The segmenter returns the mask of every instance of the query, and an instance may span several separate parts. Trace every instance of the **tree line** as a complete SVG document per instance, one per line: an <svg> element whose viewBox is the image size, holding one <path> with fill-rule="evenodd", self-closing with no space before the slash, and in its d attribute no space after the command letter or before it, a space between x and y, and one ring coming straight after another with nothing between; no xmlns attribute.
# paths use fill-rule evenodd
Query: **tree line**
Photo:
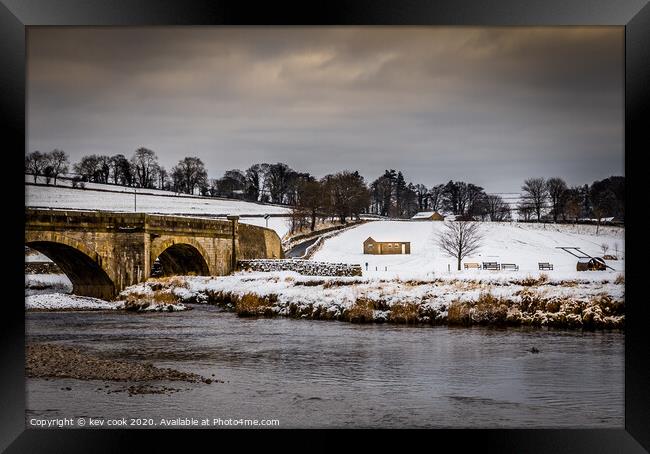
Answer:
<svg viewBox="0 0 650 454"><path fill-rule="evenodd" d="M623 220L625 212L625 178L620 176L613 176L603 180L595 181L591 186L585 185L569 187L563 179L557 177L548 179L540 178L530 178L525 181L522 187L522 196L517 207L519 218L525 221L535 220L539 222L551 220L555 222L562 221L566 222L571 221L576 222L581 219L595 219L600 220L607 217L613 217Z"/></svg>
<svg viewBox="0 0 650 454"><path fill-rule="evenodd" d="M314 229L318 219L335 218L344 223L363 214L371 214L393 218L409 218L421 211L436 211L454 215L460 220L509 221L516 208L520 220L529 221L575 221L582 218L624 217L624 177L613 177L587 185L570 187L560 178L530 178L525 180L515 208L503 196L485 193L484 188L469 182L455 181L429 186L407 182L401 170L388 169L368 185L358 171L346 170L325 176L319 179L307 172L300 172L283 163L256 163L245 170L235 169L226 170L221 178L209 178L204 164L199 157L185 157L168 171L160 164L154 151L141 146L128 158L121 153L111 156L94 154L84 156L72 166L74 186L89 182L166 190L181 193L240 199L247 201L278 204L292 206L292 227ZM70 164L67 154L59 149L46 153L35 151L25 157L25 172L33 176L35 183L39 176L44 176L47 184L68 172Z"/></svg>

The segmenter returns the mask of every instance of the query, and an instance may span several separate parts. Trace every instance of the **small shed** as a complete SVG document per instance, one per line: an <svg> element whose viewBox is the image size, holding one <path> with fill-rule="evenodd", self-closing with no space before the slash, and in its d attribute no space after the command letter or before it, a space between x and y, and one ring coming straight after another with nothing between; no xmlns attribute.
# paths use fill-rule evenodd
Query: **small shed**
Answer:
<svg viewBox="0 0 650 454"><path fill-rule="evenodd" d="M424 212L419 212L414 215L411 219L421 221L442 221L446 218L437 211L422 211Z"/></svg>
<svg viewBox="0 0 650 454"><path fill-rule="evenodd" d="M589 258L580 258L577 263L576 267L577 271L603 271L607 268L605 262L602 258L596 257Z"/></svg>
<svg viewBox="0 0 650 454"><path fill-rule="evenodd" d="M389 254L410 254L410 242L398 241L378 241L369 236L363 243L363 253L366 254L382 255Z"/></svg>

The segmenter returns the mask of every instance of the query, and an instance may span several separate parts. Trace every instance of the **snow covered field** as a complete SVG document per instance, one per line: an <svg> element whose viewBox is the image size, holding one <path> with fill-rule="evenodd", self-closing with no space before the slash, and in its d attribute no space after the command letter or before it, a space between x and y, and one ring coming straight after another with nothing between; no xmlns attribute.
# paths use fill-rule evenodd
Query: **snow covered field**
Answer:
<svg viewBox="0 0 650 454"><path fill-rule="evenodd" d="M280 214L287 215L291 212L288 208L270 205L265 205L235 200L222 200L218 199L189 197L185 196L173 197L173 193L163 191L146 189L138 189L136 200L138 212L169 214L225 216L230 214L242 216L239 222L262 226L266 225L265 219L261 217L245 217L249 215ZM25 185L25 207L39 207L115 211L134 212L134 198L133 189L116 186L104 185L93 185L113 190L124 191L119 193L76 189L58 186L43 186ZM289 229L288 218L271 217L269 221L269 228L274 229L282 239Z"/></svg>
<svg viewBox="0 0 650 454"><path fill-rule="evenodd" d="M174 197L172 192L165 195L158 195L139 193L134 197L133 189L127 192L118 193L76 189L62 187L25 185L26 193L25 205L40 207L105 210L134 212L134 198L137 200L137 212L163 213L224 215L231 214L235 215L252 214L288 214L290 210L284 207L258 204L244 201L203 198Z"/></svg>
<svg viewBox="0 0 650 454"><path fill-rule="evenodd" d="M104 190L133 193L133 188L118 185L87 182L85 182L84 186L87 190L91 189ZM158 189L142 188L138 188L138 192L157 195L173 195L181 197L193 197L193 195L181 193L175 193L170 191L166 191ZM65 187L72 188L72 180L59 178L58 177L56 187ZM32 175L25 175L25 182L27 183L34 184L34 179ZM42 176L38 176L36 182L38 184L46 184L46 179ZM49 185L53 185L53 181L51 181Z"/></svg>
<svg viewBox="0 0 650 454"><path fill-rule="evenodd" d="M612 227L601 227L599 235L595 235L596 225L563 225L484 222L480 224L484 239L480 251L462 262L486 262L513 263L519 265L519 271L456 270L456 261L444 253L435 242L445 222L407 221L378 221L364 224L325 241L324 245L313 255L312 260L362 264L363 275L385 278L398 277L404 279L451 275L461 279L472 278L483 278L496 275L514 276L538 275L543 272L553 278L574 279L613 279L624 271L624 260L606 262L617 271L581 272L576 271L577 258L555 247L564 246L578 247L591 256L602 256L601 243L609 244L608 254L614 254L617 245L620 259L624 253L624 229ZM363 243L369 236L378 241L411 241L411 255L373 255L363 254ZM554 271L538 271L538 262L548 262L554 264ZM367 272L364 263L369 263Z"/></svg>

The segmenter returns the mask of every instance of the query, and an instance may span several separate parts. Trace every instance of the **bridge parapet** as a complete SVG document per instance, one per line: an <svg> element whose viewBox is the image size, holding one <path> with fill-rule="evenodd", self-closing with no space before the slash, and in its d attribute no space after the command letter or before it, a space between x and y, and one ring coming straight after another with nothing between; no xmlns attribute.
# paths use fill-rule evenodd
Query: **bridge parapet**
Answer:
<svg viewBox="0 0 650 454"><path fill-rule="evenodd" d="M113 230L118 227L143 230L145 223L145 213L137 213L98 212L90 211L64 210L49 210L26 208L25 213L25 222L26 230L33 229L61 230L83 230L106 231Z"/></svg>

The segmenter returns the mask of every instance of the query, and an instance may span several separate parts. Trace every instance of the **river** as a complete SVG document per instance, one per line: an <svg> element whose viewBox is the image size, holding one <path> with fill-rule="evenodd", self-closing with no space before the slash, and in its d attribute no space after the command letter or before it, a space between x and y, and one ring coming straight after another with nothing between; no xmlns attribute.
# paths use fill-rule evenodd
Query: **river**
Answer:
<svg viewBox="0 0 650 454"><path fill-rule="evenodd" d="M80 417L113 418L211 418L278 419L282 428L306 427L467 428L576 428L599 427L624 428L624 333L517 328L485 328L415 327L274 318L245 319L211 306L194 306L194 310L174 313L139 314L119 312L26 312L26 329L28 341L48 342L88 349L106 356L144 361L225 381L221 383L166 383L181 390L172 394L143 394L130 396L125 392L106 393L126 386L122 383L58 379L27 379L27 418ZM534 346L540 353L530 353Z"/></svg>

